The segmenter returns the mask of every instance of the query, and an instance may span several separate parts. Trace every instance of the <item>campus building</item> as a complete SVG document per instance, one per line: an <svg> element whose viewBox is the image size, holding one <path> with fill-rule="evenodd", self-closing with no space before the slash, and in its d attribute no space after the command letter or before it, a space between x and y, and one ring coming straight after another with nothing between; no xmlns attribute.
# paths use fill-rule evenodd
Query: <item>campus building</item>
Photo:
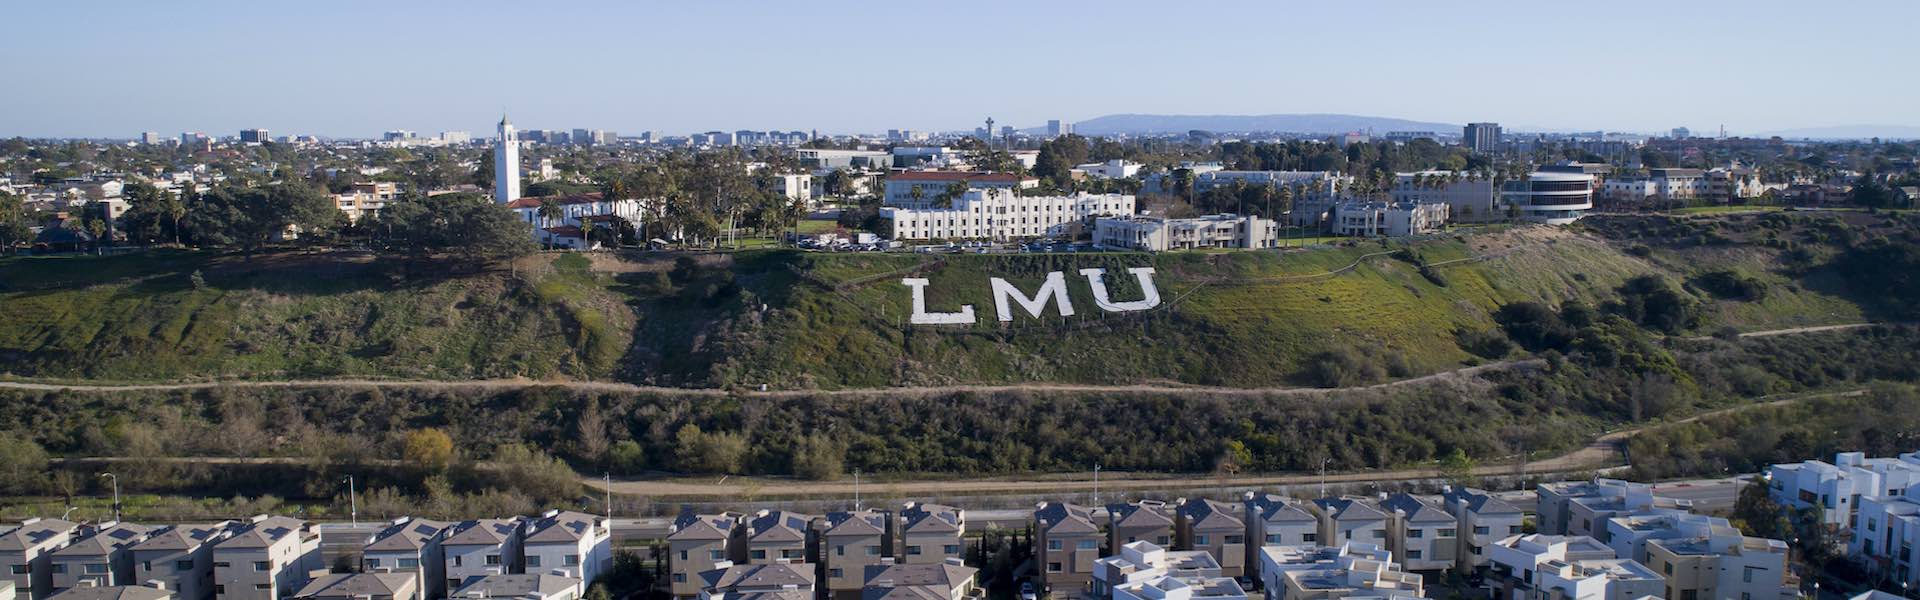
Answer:
<svg viewBox="0 0 1920 600"><path fill-rule="evenodd" d="M1043 237L1067 237L1092 224L1092 220L1099 217L1130 216L1135 212L1135 196L1119 194L1080 194L1069 196L1018 196L1006 189L973 189L946 208L919 208L883 207L880 215L891 222L893 238L902 240L951 239L977 239L1006 240Z"/></svg>
<svg viewBox="0 0 1920 600"><path fill-rule="evenodd" d="M1251 249L1278 247L1279 227L1275 221L1250 215L1218 214L1192 218L1176 219L1148 216L1134 216L1111 218L1100 218L1095 221L1093 240L1095 244L1108 248L1153 252L1205 248L1228 248Z"/></svg>

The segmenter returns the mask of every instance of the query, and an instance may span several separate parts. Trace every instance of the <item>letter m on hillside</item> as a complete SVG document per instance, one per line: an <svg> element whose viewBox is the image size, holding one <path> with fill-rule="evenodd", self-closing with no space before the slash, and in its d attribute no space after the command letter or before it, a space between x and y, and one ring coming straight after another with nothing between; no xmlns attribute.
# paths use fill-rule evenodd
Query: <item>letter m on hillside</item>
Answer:
<svg viewBox="0 0 1920 600"><path fill-rule="evenodd" d="M1002 322L1010 322L1014 319L1009 300L1016 302L1035 318L1042 316L1049 298L1053 301L1061 316L1071 316L1075 313L1070 301L1064 277L1061 272L1051 272L1033 296L1028 297L1012 284L1004 279L995 277L989 280L995 299L998 320Z"/></svg>

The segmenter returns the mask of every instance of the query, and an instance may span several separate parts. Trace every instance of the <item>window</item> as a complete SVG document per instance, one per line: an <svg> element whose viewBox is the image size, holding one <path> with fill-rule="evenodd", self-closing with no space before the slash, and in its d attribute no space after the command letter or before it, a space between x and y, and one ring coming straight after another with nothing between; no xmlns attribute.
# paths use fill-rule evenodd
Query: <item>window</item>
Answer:
<svg viewBox="0 0 1920 600"><path fill-rule="evenodd" d="M543 566L541 564L541 556L528 554L526 557L526 566L530 568Z"/></svg>
<svg viewBox="0 0 1920 600"><path fill-rule="evenodd" d="M1210 545L1210 536L1206 534L1200 534L1195 536L1195 544L1201 546Z"/></svg>
<svg viewBox="0 0 1920 600"><path fill-rule="evenodd" d="M1372 530L1372 537L1377 539L1384 538L1386 533L1384 530Z"/></svg>
<svg viewBox="0 0 1920 600"><path fill-rule="evenodd" d="M195 569L194 561L190 560L180 560L175 562L174 568L176 572L191 572Z"/></svg>
<svg viewBox="0 0 1920 600"><path fill-rule="evenodd" d="M271 590L271 584L255 584L254 589L262 591Z"/></svg>
<svg viewBox="0 0 1920 600"><path fill-rule="evenodd" d="M1063 542L1060 540L1048 540L1047 545L1047 550L1059 550L1063 549Z"/></svg>
<svg viewBox="0 0 1920 600"><path fill-rule="evenodd" d="M216 594L224 594L226 593L224 585L215 585L214 590Z"/></svg>
<svg viewBox="0 0 1920 600"><path fill-rule="evenodd" d="M943 552L948 555L958 555L961 551L961 546L956 544L957 545L943 545Z"/></svg>
<svg viewBox="0 0 1920 600"><path fill-rule="evenodd" d="M1405 553L1408 559L1418 559L1422 558L1422 550L1409 550Z"/></svg>
<svg viewBox="0 0 1920 600"><path fill-rule="evenodd" d="M1279 544L1283 543L1283 534L1270 534L1264 537L1267 544Z"/></svg>
<svg viewBox="0 0 1920 600"><path fill-rule="evenodd" d="M497 554L490 554L486 556L485 563L488 565L501 565L501 556Z"/></svg>
<svg viewBox="0 0 1920 600"><path fill-rule="evenodd" d="M418 568L421 562L417 559L398 559L398 568L407 569Z"/></svg>
<svg viewBox="0 0 1920 600"><path fill-rule="evenodd" d="M1058 562L1049 562L1047 565L1047 572L1052 573L1057 573L1062 572L1062 563Z"/></svg>
<svg viewBox="0 0 1920 600"><path fill-rule="evenodd" d="M217 562L213 565L217 568L230 568L230 563L226 562Z"/></svg>
<svg viewBox="0 0 1920 600"><path fill-rule="evenodd" d="M689 552L686 550L681 550L679 553L680 560L684 561L689 559Z"/></svg>
<svg viewBox="0 0 1920 600"><path fill-rule="evenodd" d="M1235 544L1240 544L1244 543L1244 536L1240 535L1226 535L1223 543L1230 545Z"/></svg>
<svg viewBox="0 0 1920 600"><path fill-rule="evenodd" d="M687 578L685 573L673 573L671 577L673 583L686 583Z"/></svg>
<svg viewBox="0 0 1920 600"><path fill-rule="evenodd" d="M836 556L845 556L845 545L836 545L834 549Z"/></svg>
<svg viewBox="0 0 1920 600"><path fill-rule="evenodd" d="M51 572L57 574L62 574L66 573L67 569L65 564L56 563L51 565Z"/></svg>
<svg viewBox="0 0 1920 600"><path fill-rule="evenodd" d="M363 562L366 570L370 571L378 569L380 566L380 559L376 558L366 558Z"/></svg>
<svg viewBox="0 0 1920 600"><path fill-rule="evenodd" d="M450 578L446 580L448 589L457 589L461 581L460 579Z"/></svg>
<svg viewBox="0 0 1920 600"><path fill-rule="evenodd" d="M1669 576L1673 574L1673 568L1672 563L1668 562L1663 565L1664 574L1669 575Z"/></svg>
<svg viewBox="0 0 1920 600"><path fill-rule="evenodd" d="M577 566L581 564L581 560L579 554L569 554L564 557L564 566Z"/></svg>
<svg viewBox="0 0 1920 600"><path fill-rule="evenodd" d="M253 564L253 570L257 572L264 572L270 570L271 566L268 561L255 561Z"/></svg>
<svg viewBox="0 0 1920 600"><path fill-rule="evenodd" d="M711 560L718 561L724 559L724 552L720 550L713 550L708 552Z"/></svg>
<svg viewBox="0 0 1920 600"><path fill-rule="evenodd" d="M1754 583L1755 571L1764 571L1765 569L1749 566L1744 568L1743 573L1743 583Z"/></svg>
<svg viewBox="0 0 1920 600"><path fill-rule="evenodd" d="M458 567L463 566L462 556L455 555L452 559L453 566ZM682 553L683 560L684 558L684 550Z"/></svg>
<svg viewBox="0 0 1920 600"><path fill-rule="evenodd" d="M839 578L843 577L843 570L838 568L829 569L828 573L830 578Z"/></svg>
<svg viewBox="0 0 1920 600"><path fill-rule="evenodd" d="M917 556L922 554L922 550L921 546L914 545L906 547L906 554L910 556Z"/></svg>
<svg viewBox="0 0 1920 600"><path fill-rule="evenodd" d="M755 560L765 560L767 557L767 552L763 548L749 551L750 559Z"/></svg>
<svg viewBox="0 0 1920 600"><path fill-rule="evenodd" d="M1313 533L1306 533L1302 535L1302 543L1313 543L1317 542L1317 534Z"/></svg>
<svg viewBox="0 0 1920 600"><path fill-rule="evenodd" d="M1092 550L1097 548L1096 541L1092 540L1079 540L1076 546L1077 550Z"/></svg>
<svg viewBox="0 0 1920 600"><path fill-rule="evenodd" d="M1508 527L1510 535L1519 535L1522 531L1522 527L1518 525L1513 525Z"/></svg>
<svg viewBox="0 0 1920 600"><path fill-rule="evenodd" d="M11 573L16 575L29 574L29 566L24 564L11 565Z"/></svg>
<svg viewBox="0 0 1920 600"><path fill-rule="evenodd" d="M1411 539L1416 539L1424 537L1424 530L1420 529L1409 529L1407 532L1407 537Z"/></svg>
<svg viewBox="0 0 1920 600"><path fill-rule="evenodd" d="M1477 535L1484 535L1490 533L1490 527L1486 526L1475 526L1472 530L1473 533Z"/></svg>

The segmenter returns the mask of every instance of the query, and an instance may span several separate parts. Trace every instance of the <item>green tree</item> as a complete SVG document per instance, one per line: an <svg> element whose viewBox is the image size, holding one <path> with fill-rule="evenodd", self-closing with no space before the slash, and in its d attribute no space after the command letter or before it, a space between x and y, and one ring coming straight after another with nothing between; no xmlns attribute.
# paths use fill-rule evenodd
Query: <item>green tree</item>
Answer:
<svg viewBox="0 0 1920 600"><path fill-rule="evenodd" d="M1740 490L1733 509L1733 522L1749 536L1777 539L1791 537L1791 524L1787 518L1787 513L1771 499L1770 490L1766 480L1756 477Z"/></svg>
<svg viewBox="0 0 1920 600"><path fill-rule="evenodd" d="M340 214L327 197L310 187L292 183L248 188L220 188L201 195L199 201L189 208L183 224L197 242L204 245L232 247L243 250L249 256L285 235L296 225L307 235L323 235L329 227L337 223Z"/></svg>
<svg viewBox="0 0 1920 600"><path fill-rule="evenodd" d="M676 432L676 456L684 469L694 472L737 474L740 470L747 448L746 439L737 433L725 432L706 433L695 424L687 424Z"/></svg>
<svg viewBox="0 0 1920 600"><path fill-rule="evenodd" d="M17 197L10 194L0 193L0 254L12 253L19 245L32 239L32 233L24 207L24 203Z"/></svg>
<svg viewBox="0 0 1920 600"><path fill-rule="evenodd" d="M1470 487L1476 484L1476 478L1473 472L1478 463L1467 454L1463 448L1455 448L1452 452L1441 458L1438 467L1440 478L1456 488Z"/></svg>
<svg viewBox="0 0 1920 600"><path fill-rule="evenodd" d="M41 489L46 478L48 455L39 444L21 434L12 432L0 432L0 488L19 493L26 493Z"/></svg>
<svg viewBox="0 0 1920 600"><path fill-rule="evenodd" d="M843 474L845 458L845 446L827 435L815 433L802 438L795 448L792 459L792 473L796 476L813 480L836 480Z"/></svg>

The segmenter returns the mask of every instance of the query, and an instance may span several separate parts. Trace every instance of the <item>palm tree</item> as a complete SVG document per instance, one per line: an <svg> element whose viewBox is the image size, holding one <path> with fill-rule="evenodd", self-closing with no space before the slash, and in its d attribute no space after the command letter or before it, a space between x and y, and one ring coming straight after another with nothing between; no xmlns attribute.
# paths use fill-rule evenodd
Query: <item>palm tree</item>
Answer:
<svg viewBox="0 0 1920 600"><path fill-rule="evenodd" d="M543 224L543 228L548 228L552 227L555 220L563 217L563 212L558 202L551 198L541 199L537 214L541 217ZM552 250L551 236L543 236L547 241L547 249Z"/></svg>

